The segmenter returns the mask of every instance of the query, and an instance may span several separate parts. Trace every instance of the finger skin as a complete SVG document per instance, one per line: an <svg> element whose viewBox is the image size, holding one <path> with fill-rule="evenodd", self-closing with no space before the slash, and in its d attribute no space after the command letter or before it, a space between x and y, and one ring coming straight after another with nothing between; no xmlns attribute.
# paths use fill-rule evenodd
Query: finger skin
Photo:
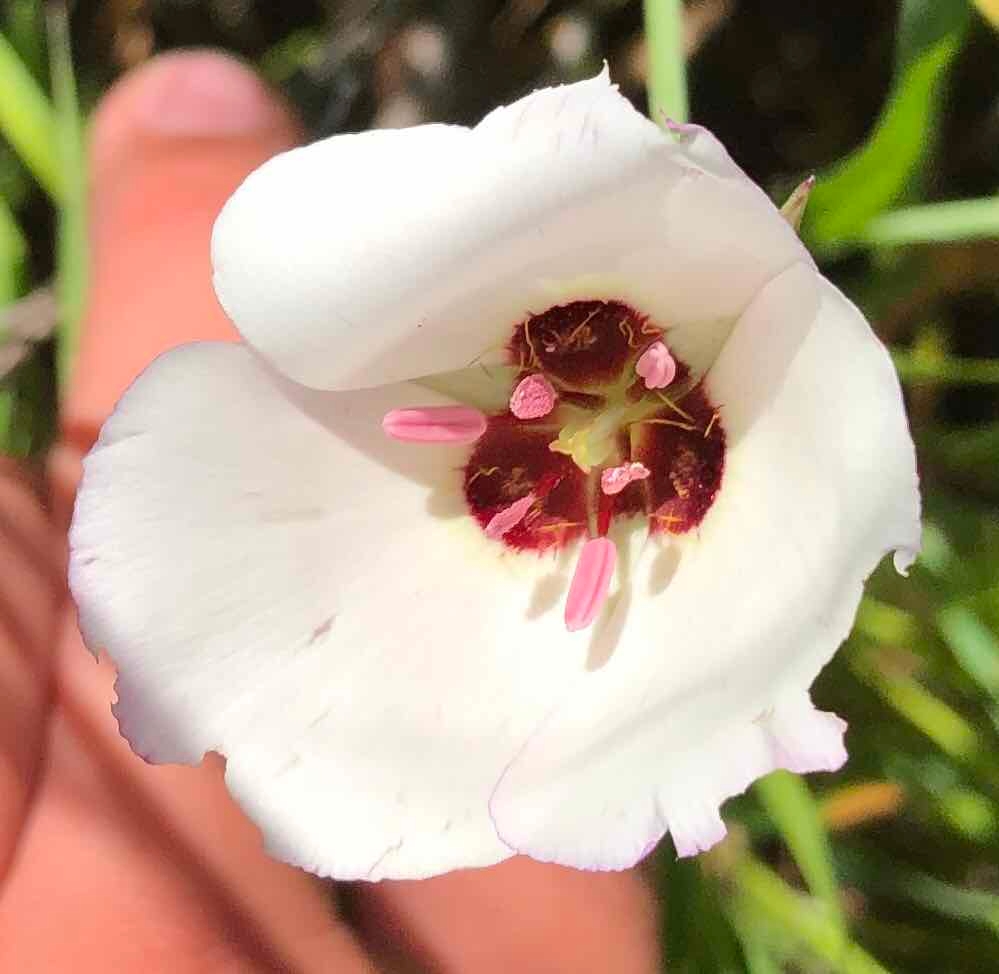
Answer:
<svg viewBox="0 0 999 974"><path fill-rule="evenodd" d="M10 460L0 458L0 665L0 878L10 865L42 761L45 722L52 700L52 647L54 643L57 609L62 597L62 550L59 538L43 509L37 485Z"/></svg>
<svg viewBox="0 0 999 974"><path fill-rule="evenodd" d="M157 102L148 92L161 86L174 91L190 77L192 64L211 56L196 52L161 57L118 84L108 95L95 117L92 142L91 269L88 306L82 328L80 346L62 416L65 438L86 448L127 386L158 354L174 346L197 339L237 339L237 334L217 303L211 284L209 250L212 225L223 203L250 172L274 154L302 141L302 130L290 111L253 79L256 90L244 95L251 108L234 105L230 114L252 120L244 129L213 138L213 127L178 133L176 124L165 133L148 128L156 120ZM247 81L238 74L215 82L232 92L237 81L245 89ZM235 61L226 60L222 69L246 74ZM219 69L219 58L212 58L212 68Z"/></svg>
<svg viewBox="0 0 999 974"><path fill-rule="evenodd" d="M663 969L657 941L657 913L651 890L635 870L619 873L582 872L518 857L491 868L460 871L425 881L392 881L357 888L363 930L388 958L400 955L417 958L427 969L444 974L471 972L478 974L549 974L553 972L614 972L618 974L652 974Z"/></svg>
<svg viewBox="0 0 999 974"><path fill-rule="evenodd" d="M230 971L318 973L332 968L352 974L374 970L346 928L336 920L329 891L307 874L271 860L262 851L259 834L226 795L219 760L210 758L199 768L146 766L120 738L107 710L114 673L107 659L98 666L84 651L74 626L68 626L58 654L59 703L47 728L48 762L0 906L0 971L141 972L145 974Z"/></svg>

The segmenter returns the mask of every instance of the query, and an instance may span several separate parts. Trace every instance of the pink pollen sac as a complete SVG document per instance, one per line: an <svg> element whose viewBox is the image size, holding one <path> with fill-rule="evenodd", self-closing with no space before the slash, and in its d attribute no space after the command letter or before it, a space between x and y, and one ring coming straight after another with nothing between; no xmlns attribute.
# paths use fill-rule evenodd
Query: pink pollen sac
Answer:
<svg viewBox="0 0 999 974"><path fill-rule="evenodd" d="M515 388L510 399L510 410L516 418L524 420L540 418L549 414L554 408L557 396L554 388L551 383L545 376L536 373L527 376L521 380Z"/></svg>
<svg viewBox="0 0 999 974"><path fill-rule="evenodd" d="M535 493L531 492L494 515L486 525L484 530L487 536L493 539L499 539L519 524L525 517L537 498Z"/></svg>
<svg viewBox="0 0 999 974"><path fill-rule="evenodd" d="M639 358L636 364L636 372L643 379L647 389L665 388L674 380L677 370L676 362L663 342L657 341L648 347Z"/></svg>
<svg viewBox="0 0 999 974"><path fill-rule="evenodd" d="M619 493L632 482L650 477L650 470L643 464L639 462L633 462L604 470L601 475L601 489L604 494L614 495Z"/></svg>
<svg viewBox="0 0 999 974"><path fill-rule="evenodd" d="M565 608L565 624L568 631L577 631L588 627L597 617L606 601L610 581L616 566L617 555L614 543L605 536L587 541L580 554L570 587Z"/></svg>
<svg viewBox="0 0 999 974"><path fill-rule="evenodd" d="M391 410L382 420L383 431L389 436L400 441L432 443L470 443L475 441L486 431L487 419L483 413L473 408L460 406L441 406Z"/></svg>

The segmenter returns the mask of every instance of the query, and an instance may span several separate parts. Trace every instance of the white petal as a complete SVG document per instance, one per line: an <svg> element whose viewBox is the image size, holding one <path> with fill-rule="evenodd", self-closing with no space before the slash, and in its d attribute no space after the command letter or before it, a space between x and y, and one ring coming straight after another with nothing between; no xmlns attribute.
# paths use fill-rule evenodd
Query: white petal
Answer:
<svg viewBox="0 0 999 974"><path fill-rule="evenodd" d="M668 829L682 855L707 847L725 834L717 812L721 802L776 766L801 771L837 768L844 758L841 720L813 710L806 690L851 628L863 581L887 551L919 548L919 512L914 453L891 360L855 308L806 264L794 266L765 288L740 320L707 380L711 397L721 407L729 445L722 488L695 537L672 549L653 540L631 547L626 593L606 627L627 626L627 634L601 668L580 678L506 773L491 804L499 833L511 845L538 858L592 868L621 868L638 860Z"/></svg>
<svg viewBox="0 0 999 974"><path fill-rule="evenodd" d="M747 178L743 170L734 162L726 149L710 130L697 124L669 122L668 127L673 136L682 142L689 157L704 169L722 178L736 179Z"/></svg>
<svg viewBox="0 0 999 974"><path fill-rule="evenodd" d="M286 375L316 388L357 388L463 368L477 361L499 361L516 323L555 304L582 298L624 299L671 331L671 345L697 370L710 364L734 321L766 282L795 261L808 259L799 240L762 192L742 176L707 134L677 141L646 120L619 94L605 73L589 81L541 91L488 115L476 129L440 125L340 136L276 157L251 176L225 206L213 233L214 282L221 302L246 339Z"/></svg>
<svg viewBox="0 0 999 974"><path fill-rule="evenodd" d="M326 876L418 876L494 862L510 854L488 819L488 799L505 765L575 673L586 666L587 643L569 641L560 617L569 566L548 559L504 557L466 514L460 492L463 448L400 444L382 435L380 420L389 408L442 402L441 397L412 385L355 393L310 393L288 387L305 411L294 408L252 353L238 346L203 344L180 348L158 359L124 397L87 461L72 532L71 582L88 646L107 648L119 667L119 721L136 750L154 761L196 762L209 748L226 754L228 786L260 826L273 853Z"/></svg>

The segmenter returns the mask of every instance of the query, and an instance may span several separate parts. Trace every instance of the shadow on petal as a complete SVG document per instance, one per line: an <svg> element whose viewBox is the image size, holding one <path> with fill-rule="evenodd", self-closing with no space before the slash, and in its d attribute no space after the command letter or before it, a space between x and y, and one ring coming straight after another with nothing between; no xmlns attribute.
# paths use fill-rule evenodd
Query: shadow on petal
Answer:
<svg viewBox="0 0 999 974"><path fill-rule="evenodd" d="M682 559L682 549L677 543L661 543L661 548L652 563L649 573L648 582L648 593L652 598L665 592L677 571Z"/></svg>
<svg viewBox="0 0 999 974"><path fill-rule="evenodd" d="M763 287L740 318L705 379L710 399L720 407L730 450L749 432L757 418L765 414L781 389L797 354L817 319L820 301L819 278L813 266L797 261Z"/></svg>
<svg viewBox="0 0 999 974"><path fill-rule="evenodd" d="M621 590L609 597L600 616L595 624L586 664L587 671L597 671L607 664L613 655L624 633L632 599L631 585L622 585Z"/></svg>

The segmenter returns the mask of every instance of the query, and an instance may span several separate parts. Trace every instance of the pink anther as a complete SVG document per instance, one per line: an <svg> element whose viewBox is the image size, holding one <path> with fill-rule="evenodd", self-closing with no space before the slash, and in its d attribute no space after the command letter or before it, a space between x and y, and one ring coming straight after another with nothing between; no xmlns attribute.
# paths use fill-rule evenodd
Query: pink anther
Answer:
<svg viewBox="0 0 999 974"><path fill-rule="evenodd" d="M546 377L534 372L522 379L515 388L510 399L510 410L516 418L524 420L540 418L549 414L554 408L557 396L555 389Z"/></svg>
<svg viewBox="0 0 999 974"><path fill-rule="evenodd" d="M486 525L484 530L487 536L493 539L500 539L522 521L538 498L535 492L531 492L495 514Z"/></svg>
<svg viewBox="0 0 999 974"><path fill-rule="evenodd" d="M570 587L565 608L565 626L570 631L577 631L586 628L594 621L606 602L610 581L616 566L617 555L614 543L605 537L588 540L581 550Z"/></svg>
<svg viewBox="0 0 999 974"><path fill-rule="evenodd" d="M643 464L639 462L631 462L616 467L604 469L601 475L601 490L608 495L614 495L619 493L632 482L650 477L650 470Z"/></svg>
<svg viewBox="0 0 999 974"><path fill-rule="evenodd" d="M470 443L476 441L487 429L487 417L480 411L469 407L457 406L437 406L391 410L385 415L382 422L383 431L389 436L402 441L432 443Z"/></svg>
<svg viewBox="0 0 999 974"><path fill-rule="evenodd" d="M648 347L639 358L636 364L636 372L643 379L647 389L657 389L667 387L675 378L677 370L676 362L663 342L657 341Z"/></svg>

